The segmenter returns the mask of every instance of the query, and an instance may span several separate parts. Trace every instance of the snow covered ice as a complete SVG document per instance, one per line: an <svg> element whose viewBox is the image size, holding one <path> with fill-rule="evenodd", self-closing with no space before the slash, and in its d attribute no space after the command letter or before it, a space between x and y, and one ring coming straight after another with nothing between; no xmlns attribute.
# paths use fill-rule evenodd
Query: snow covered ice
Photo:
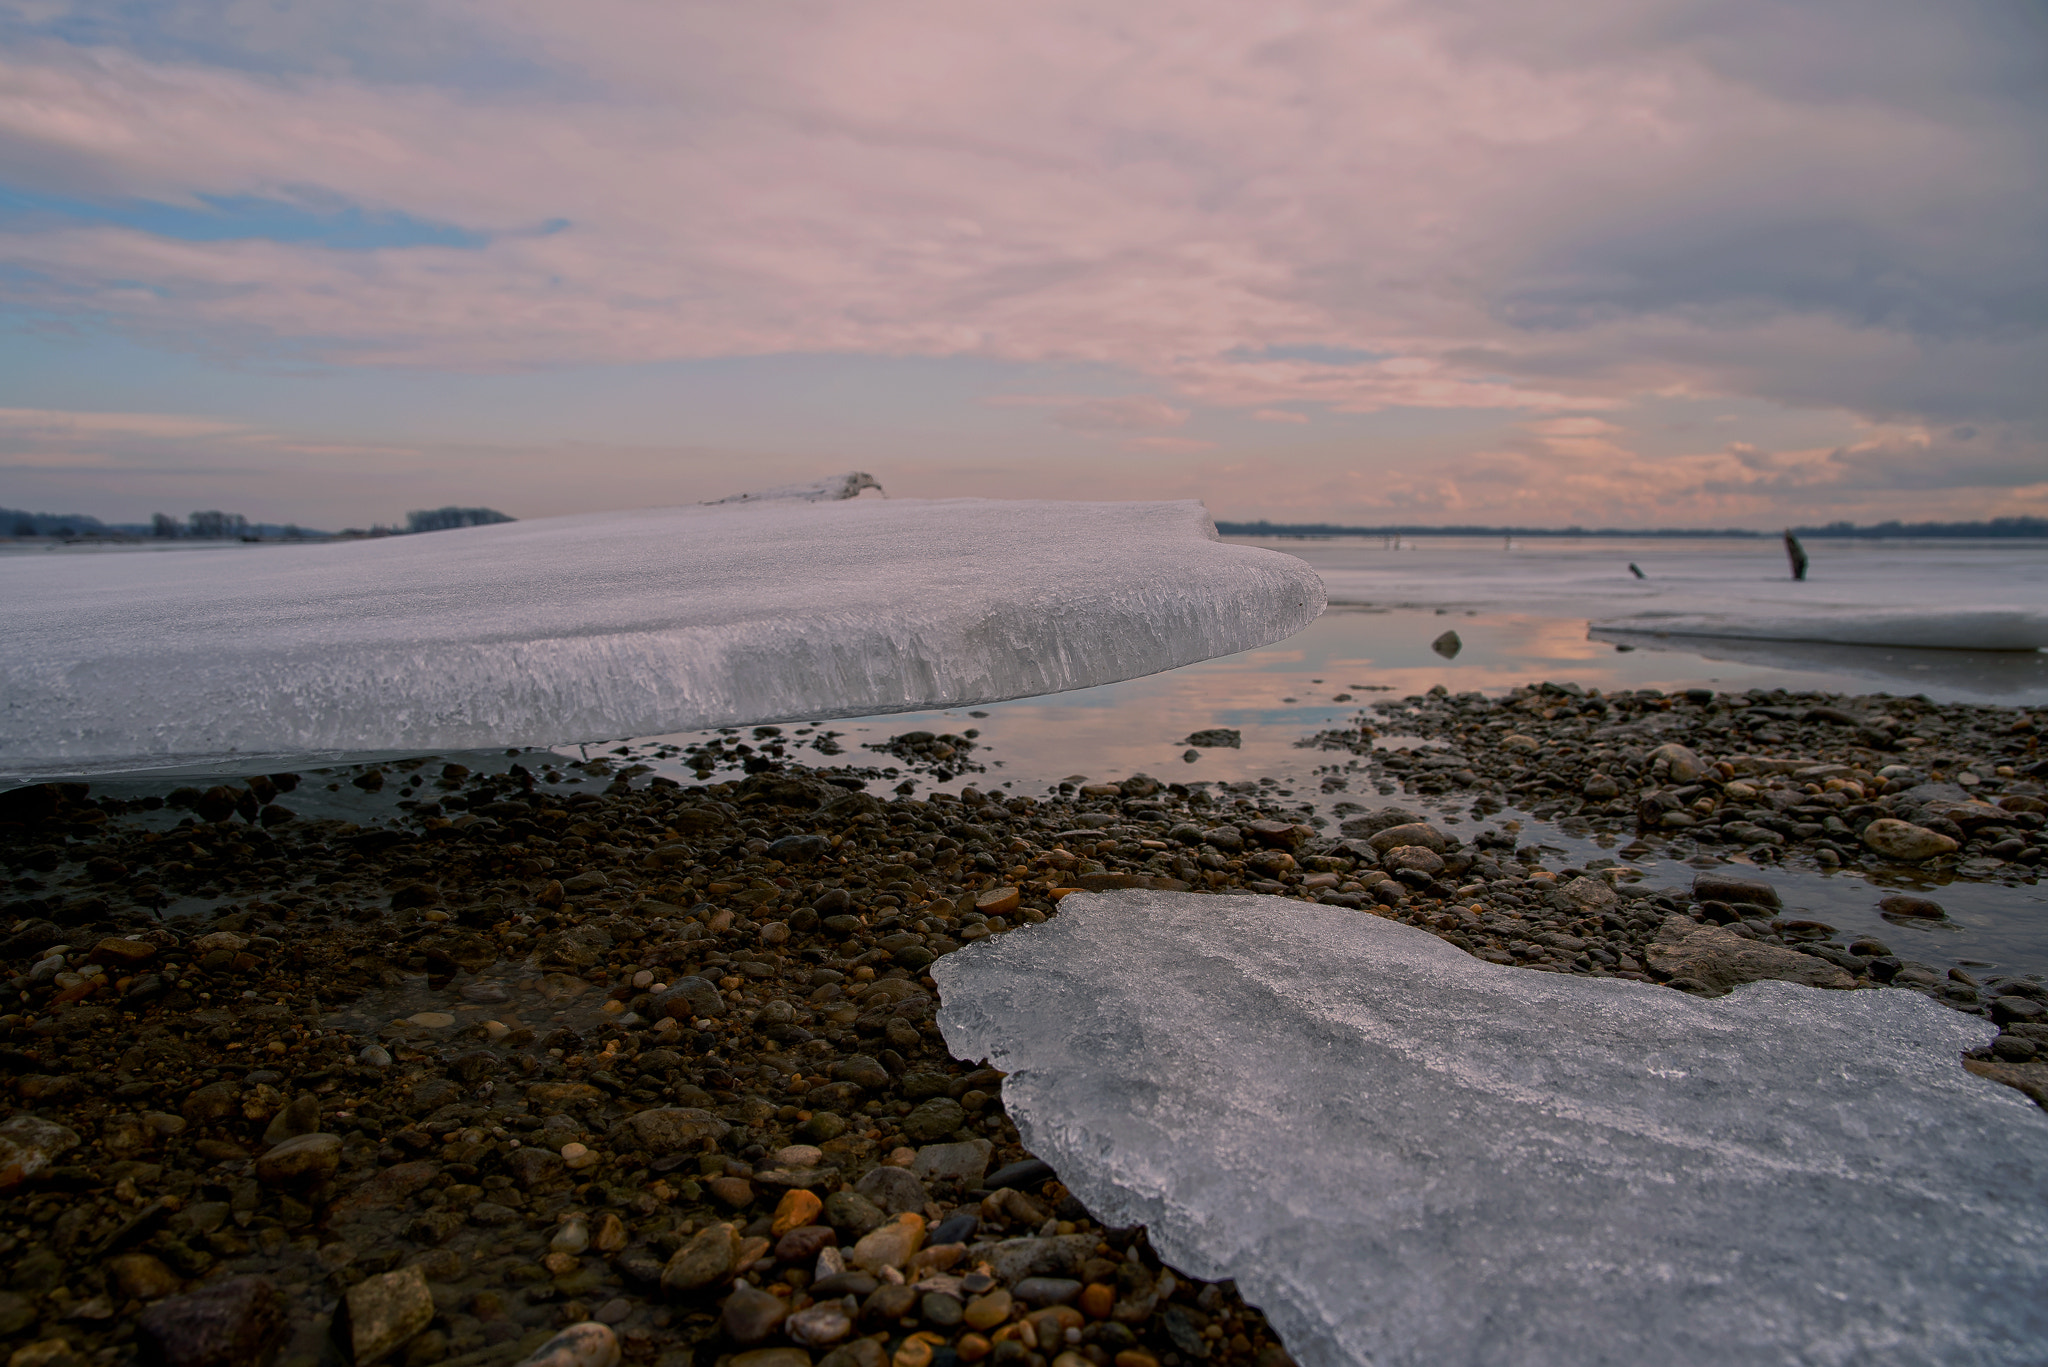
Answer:
<svg viewBox="0 0 2048 1367"><path fill-rule="evenodd" d="M1026 1143L1096 1215L1113 1225L1144 1223L1165 1261L1201 1278L1233 1277L1306 1367L1489 1364L2038 1364L2048 1325L2048 1117L2017 1093L1963 1071L1958 1054L1990 1039L1995 1027L1904 990L1833 992L1764 981L1706 1001L1656 986L1495 966L1395 921L1278 898L1136 891L1067 897L1059 915L938 959L942 1027L953 1054L1008 1070L1003 1098Z"/></svg>
<svg viewBox="0 0 2048 1367"><path fill-rule="evenodd" d="M18 557L0 561L0 774L18 778L218 761L593 741L717 726L872 714L987 702L1115 682L1274 642L1306 626L1322 609L1321 584L1305 564L1281 553L1221 543L1200 504L961 500L808 500L801 495L758 502L562 517L363 542L133 555Z"/></svg>
<svg viewBox="0 0 2048 1367"><path fill-rule="evenodd" d="M1774 539L1683 540L1537 539L1512 548L1471 538L1421 539L1402 550L1389 550L1369 538L1318 541L1274 541L1318 568L1332 604L1500 609L1590 618L1601 633L1653 633L1773 641L1982 650L2030 650L2048 645L2048 556L2026 553L2027 543L1816 540L1807 546L1814 565L1806 582L1792 581L1781 544ZM1638 581L1627 568L1638 561L1647 577Z"/></svg>

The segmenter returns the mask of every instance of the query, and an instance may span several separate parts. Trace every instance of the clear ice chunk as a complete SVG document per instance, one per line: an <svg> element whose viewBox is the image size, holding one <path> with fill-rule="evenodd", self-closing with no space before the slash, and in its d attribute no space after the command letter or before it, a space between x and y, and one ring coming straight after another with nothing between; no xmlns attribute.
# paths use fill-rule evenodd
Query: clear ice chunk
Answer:
<svg viewBox="0 0 2048 1367"><path fill-rule="evenodd" d="M345 544L0 559L0 773L19 778L228 760L568 743L727 725L862 715L999 701L1118 681L1277 641L1306 626L1323 608L1321 583L1303 562L1276 552L1221 543L1200 504L796 499L551 518Z"/></svg>
<svg viewBox="0 0 2048 1367"><path fill-rule="evenodd" d="M2048 1117L2016 1092L1966 1073L1957 1057L1995 1029L1907 990L1829 991L1764 981L1706 1001L1653 985L1498 967L1395 921L1280 898L1135 891L1069 897L1050 922L1016 929L937 960L941 1025L953 1054L1007 1070L1003 1098L1027 1145L1109 1225L1144 1224L1164 1260L1200 1278L1234 1278L1305 1367L1489 1364L1981 1364L2042 1362L2048 1325Z"/></svg>

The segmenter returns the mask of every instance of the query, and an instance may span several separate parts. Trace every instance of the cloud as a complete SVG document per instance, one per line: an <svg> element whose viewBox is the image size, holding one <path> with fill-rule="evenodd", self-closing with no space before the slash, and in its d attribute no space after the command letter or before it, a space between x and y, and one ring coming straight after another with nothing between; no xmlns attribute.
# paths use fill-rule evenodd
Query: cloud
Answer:
<svg viewBox="0 0 2048 1367"><path fill-rule="evenodd" d="M1059 425L1077 431L1095 433L1140 432L1182 426L1188 418L1188 410L1175 407L1153 396L1125 396L1082 401L1061 409L1054 418Z"/></svg>
<svg viewBox="0 0 2048 1367"><path fill-rule="evenodd" d="M190 215L217 203L310 205L396 233L333 247L308 230L200 240L85 211L0 230L0 304L178 346L442 372L823 352L1097 366L1142 382L1156 397L1076 400L1052 419L1069 431L1192 450L1191 415L1221 409L1297 424L1304 411L1466 410L1582 424L1523 430L1524 459L1626 462L1627 445L1589 421L1657 395L1729 395L1839 412L1898 429L1976 424L2037 461L2048 451L2039 375L2048 372L2048 198L2041 194L2046 42L1999 6L1672 0L1591 0L1564 16L1490 0L1263 6L1192 0L960 9L917 0L802 7L493 4L257 7L187 1L152 7L15 8L0 34L0 180L54 202L147 203ZM1430 473L1416 495L1463 507L1473 478ZM1700 455L1701 469L1749 468L1728 452Z"/></svg>

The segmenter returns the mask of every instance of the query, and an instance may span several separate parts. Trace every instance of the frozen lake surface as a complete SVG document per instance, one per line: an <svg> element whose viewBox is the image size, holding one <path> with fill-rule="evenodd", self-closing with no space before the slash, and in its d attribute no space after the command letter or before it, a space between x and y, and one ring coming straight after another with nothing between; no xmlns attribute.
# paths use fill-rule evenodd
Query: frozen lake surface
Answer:
<svg viewBox="0 0 2048 1367"><path fill-rule="evenodd" d="M0 561L0 773L17 777L382 750L550 744L661 730L879 712L1037 695L1146 675L1286 637L1321 611L1320 582L1296 558L1219 540L1199 503L865 500L783 500L562 517L351 543L144 555L17 556Z"/></svg>

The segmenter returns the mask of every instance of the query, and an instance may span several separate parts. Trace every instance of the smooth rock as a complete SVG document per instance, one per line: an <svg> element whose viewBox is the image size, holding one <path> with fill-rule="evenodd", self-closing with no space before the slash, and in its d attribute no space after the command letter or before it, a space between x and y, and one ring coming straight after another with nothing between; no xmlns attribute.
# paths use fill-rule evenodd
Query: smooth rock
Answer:
<svg viewBox="0 0 2048 1367"><path fill-rule="evenodd" d="M320 1132L320 1099L312 1093L302 1093L273 1117L266 1128L263 1137L265 1144L276 1145L290 1139Z"/></svg>
<svg viewBox="0 0 2048 1367"><path fill-rule="evenodd" d="M924 1220L921 1214L906 1212L861 1237L847 1256L849 1265L877 1274L885 1267L900 1269L922 1245L924 1233Z"/></svg>
<svg viewBox="0 0 2048 1367"><path fill-rule="evenodd" d="M1077 1300L1083 1288L1083 1283L1076 1279L1033 1276L1021 1280L1011 1289L1016 1299L1034 1306L1067 1305Z"/></svg>
<svg viewBox="0 0 2048 1367"><path fill-rule="evenodd" d="M361 1367L386 1357L428 1326L435 1314L434 1300L422 1269L412 1266L367 1278L347 1291L333 1321L332 1338Z"/></svg>
<svg viewBox="0 0 2048 1367"><path fill-rule="evenodd" d="M665 992L655 995L653 1007L655 1014L686 1021L693 1017L715 1019L725 1015L728 1008L716 985L701 977L688 976L677 979Z"/></svg>
<svg viewBox="0 0 2048 1367"><path fill-rule="evenodd" d="M930 1144L919 1149L909 1171L923 1181L955 1181L967 1188L973 1188L981 1183L994 1149L991 1142L984 1139L975 1139L961 1142Z"/></svg>
<svg viewBox="0 0 2048 1367"><path fill-rule="evenodd" d="M967 1123L967 1114L960 1103L947 1097L933 1097L921 1103L901 1120L902 1133L912 1142L921 1144L943 1139Z"/></svg>
<svg viewBox="0 0 2048 1367"><path fill-rule="evenodd" d="M720 1324L730 1338L742 1345L758 1344L774 1334L781 1326L788 1313L788 1302L742 1280L737 1283L720 1307Z"/></svg>
<svg viewBox="0 0 2048 1367"><path fill-rule="evenodd" d="M1718 901L1734 905L1748 905L1774 909L1782 908L1781 897L1772 885L1765 881L1717 871L1704 871L1695 876L1692 889L1696 901Z"/></svg>
<svg viewBox="0 0 2048 1367"><path fill-rule="evenodd" d="M790 1190L780 1199L773 1213L770 1234L779 1239L797 1228L811 1225L823 1209L823 1201L809 1190Z"/></svg>
<svg viewBox="0 0 2048 1367"><path fill-rule="evenodd" d="M664 1289L675 1292L698 1291L722 1281L733 1273L739 1250L739 1238L731 1225L722 1223L709 1226L700 1231L672 1255L662 1271L661 1282Z"/></svg>
<svg viewBox="0 0 2048 1367"><path fill-rule="evenodd" d="M656 1156L699 1151L704 1140L721 1141L731 1130L729 1123L707 1111L688 1107L666 1107L636 1112L619 1121L612 1131L615 1136L621 1136Z"/></svg>
<svg viewBox="0 0 2048 1367"><path fill-rule="evenodd" d="M1879 900L1878 907L1885 914L1896 916L1921 919L1941 919L1945 917L1945 909L1938 903L1922 897L1900 894L1888 896Z"/></svg>
<svg viewBox="0 0 2048 1367"><path fill-rule="evenodd" d="M1953 852L1959 847L1955 840L1938 832L1894 818L1881 818L1871 822L1863 831L1861 838L1866 846L1885 857L1905 862L1917 862Z"/></svg>
<svg viewBox="0 0 2048 1367"><path fill-rule="evenodd" d="M288 1300L266 1277L252 1275L227 1278L182 1295L169 1296L148 1307L135 1321L145 1357L165 1367L265 1367L286 1333L290 1308Z"/></svg>
<svg viewBox="0 0 2048 1367"><path fill-rule="evenodd" d="M620 1344L614 1331L605 1323L586 1321L566 1328L521 1360L517 1367L616 1367L621 1357Z"/></svg>
<svg viewBox="0 0 2048 1367"><path fill-rule="evenodd" d="M79 1144L80 1136L68 1127L30 1115L17 1115L0 1124L0 1191L8 1190L34 1178L54 1163L58 1157Z"/></svg>
<svg viewBox="0 0 2048 1367"><path fill-rule="evenodd" d="M890 1074L880 1063L871 1057L863 1055L853 1055L835 1064L832 1070L833 1080L848 1082L867 1089L876 1090L886 1088L890 1081Z"/></svg>
<svg viewBox="0 0 2048 1367"><path fill-rule="evenodd" d="M1690 979L1718 992L1744 984L1764 980L1779 980L1819 988L1847 989L1854 986L1854 978L1828 961L1784 947L1760 943L1718 926L1700 925L1681 915L1666 919L1647 952L1650 966L1674 979Z"/></svg>
<svg viewBox="0 0 2048 1367"><path fill-rule="evenodd" d="M1559 889L1577 908L1590 912L1604 911L1617 905L1622 899L1607 879L1586 875L1572 879Z"/></svg>
<svg viewBox="0 0 2048 1367"><path fill-rule="evenodd" d="M775 1246L776 1257L780 1260L795 1263L801 1263L815 1258L828 1248L836 1248L838 1240L837 1232L827 1225L805 1225L790 1230L780 1235Z"/></svg>
<svg viewBox="0 0 2048 1367"><path fill-rule="evenodd" d="M1411 870L1433 877L1444 872L1447 866L1439 854L1420 844L1394 846L1381 853L1381 867L1387 871L1398 875L1402 870Z"/></svg>
<svg viewBox="0 0 2048 1367"><path fill-rule="evenodd" d="M875 1203L849 1189L833 1193L825 1199L824 1214L826 1221L843 1234L849 1234L857 1238L878 1227L887 1218Z"/></svg>
<svg viewBox="0 0 2048 1367"><path fill-rule="evenodd" d="M1704 776L1709 766L1696 752L1679 743L1666 743L1650 751L1645 762L1653 768L1661 765L1673 783L1688 784Z"/></svg>
<svg viewBox="0 0 2048 1367"><path fill-rule="evenodd" d="M182 1288L183 1280L159 1259L151 1254L134 1252L116 1256L108 1261L107 1269L122 1298L152 1301L168 1296Z"/></svg>
<svg viewBox="0 0 2048 1367"><path fill-rule="evenodd" d="M987 1261L1000 1281L1012 1285L1032 1277L1073 1277L1094 1253L1095 1238L1091 1235L1053 1236L1008 1239L989 1245L976 1245L969 1250L969 1260L976 1263Z"/></svg>
<svg viewBox="0 0 2048 1367"><path fill-rule="evenodd" d="M267 1186L306 1186L325 1180L336 1172L341 1160L343 1142L340 1136L327 1133L311 1133L285 1140L263 1153L256 1161L256 1176Z"/></svg>
<svg viewBox="0 0 2048 1367"><path fill-rule="evenodd" d="M928 1197L922 1182L908 1169L890 1166L879 1166L869 1172L853 1187L856 1193L866 1198L886 1215L892 1216L908 1211L922 1212Z"/></svg>
<svg viewBox="0 0 2048 1367"><path fill-rule="evenodd" d="M1372 848L1383 856L1389 851L1404 846L1421 846L1436 854L1442 854L1449 846L1443 833L1424 821L1379 828L1367 838Z"/></svg>
<svg viewBox="0 0 2048 1367"><path fill-rule="evenodd" d="M818 1348L837 1343L851 1333L854 1326L853 1317L841 1300L823 1300L789 1316L784 1326L789 1337L806 1348Z"/></svg>

